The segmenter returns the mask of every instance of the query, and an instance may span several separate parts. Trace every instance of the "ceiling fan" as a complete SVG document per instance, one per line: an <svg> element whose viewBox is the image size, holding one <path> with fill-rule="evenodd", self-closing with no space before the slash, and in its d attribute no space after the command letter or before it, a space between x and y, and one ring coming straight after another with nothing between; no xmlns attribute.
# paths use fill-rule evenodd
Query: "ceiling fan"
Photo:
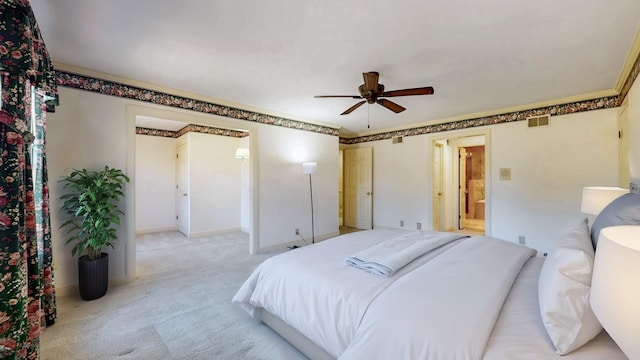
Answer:
<svg viewBox="0 0 640 360"><path fill-rule="evenodd" d="M313 96L316 98L343 98L366 99L357 103L345 111L340 115L347 115L362 105L366 102L370 104L377 103L396 113L406 110L405 108L385 98L392 97L418 95L430 95L434 93L433 87L425 87L386 91L384 89L384 85L378 83L379 77L379 72L367 72L363 73L364 83L358 87L360 95L323 95Z"/></svg>

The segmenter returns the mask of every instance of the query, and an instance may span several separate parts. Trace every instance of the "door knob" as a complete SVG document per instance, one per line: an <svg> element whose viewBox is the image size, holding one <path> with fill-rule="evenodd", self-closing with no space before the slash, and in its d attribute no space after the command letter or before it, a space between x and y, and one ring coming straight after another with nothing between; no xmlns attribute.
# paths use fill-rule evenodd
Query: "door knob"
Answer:
<svg viewBox="0 0 640 360"><path fill-rule="evenodd" d="M371 195L371 192L368 192L365 194L370 195Z"/></svg>
<svg viewBox="0 0 640 360"><path fill-rule="evenodd" d="M187 194L188 193L183 193L183 197L184 195L186 198Z"/></svg>

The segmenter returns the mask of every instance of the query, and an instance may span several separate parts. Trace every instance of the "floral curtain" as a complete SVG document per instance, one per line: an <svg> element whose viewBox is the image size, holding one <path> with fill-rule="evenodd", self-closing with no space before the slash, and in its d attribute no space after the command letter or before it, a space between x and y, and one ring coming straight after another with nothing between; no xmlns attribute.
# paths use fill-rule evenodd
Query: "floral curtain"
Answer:
<svg viewBox="0 0 640 360"><path fill-rule="evenodd" d="M45 325L53 323L56 316L48 211L49 205L44 152L44 135L46 107L54 107L57 103L55 75L28 0L0 0L0 76L2 88L0 118L0 233L0 357L12 359L39 359L39 336ZM33 169L29 149L34 140L35 169ZM44 97L50 100L45 104Z"/></svg>

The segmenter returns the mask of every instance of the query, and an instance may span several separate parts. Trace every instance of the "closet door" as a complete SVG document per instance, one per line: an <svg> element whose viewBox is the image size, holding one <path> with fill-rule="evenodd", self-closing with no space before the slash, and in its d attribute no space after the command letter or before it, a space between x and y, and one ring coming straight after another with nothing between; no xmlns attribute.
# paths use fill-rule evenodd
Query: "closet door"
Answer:
<svg viewBox="0 0 640 360"><path fill-rule="evenodd" d="M176 151L176 207L177 213L176 217L177 227L178 231L188 236L189 236L189 207L188 184L188 156L186 144L178 144Z"/></svg>
<svg viewBox="0 0 640 360"><path fill-rule="evenodd" d="M373 196L372 177L372 148L357 148L355 149L346 149L344 152L344 196L345 226L361 229L372 229L372 200Z"/></svg>

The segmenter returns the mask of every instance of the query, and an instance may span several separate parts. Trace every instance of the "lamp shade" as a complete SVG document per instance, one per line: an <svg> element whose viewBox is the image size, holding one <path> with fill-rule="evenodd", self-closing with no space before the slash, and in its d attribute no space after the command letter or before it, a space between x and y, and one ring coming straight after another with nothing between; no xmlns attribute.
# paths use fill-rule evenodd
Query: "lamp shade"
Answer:
<svg viewBox="0 0 640 360"><path fill-rule="evenodd" d="M239 148L236 150L235 157L237 159L248 159L249 157L249 149L247 148Z"/></svg>
<svg viewBox="0 0 640 360"><path fill-rule="evenodd" d="M584 187L583 190L581 208L581 212L586 214L597 215L611 202L618 197L630 191L627 189L616 187Z"/></svg>
<svg viewBox="0 0 640 360"><path fill-rule="evenodd" d="M592 310L603 326L625 354L631 359L640 359L640 342L638 338L640 331L640 226L626 226L603 227L598 241L595 259L590 300Z"/></svg>
<svg viewBox="0 0 640 360"><path fill-rule="evenodd" d="M302 166L303 174L315 174L317 169L317 163L315 162L304 162L306 163L302 163Z"/></svg>

